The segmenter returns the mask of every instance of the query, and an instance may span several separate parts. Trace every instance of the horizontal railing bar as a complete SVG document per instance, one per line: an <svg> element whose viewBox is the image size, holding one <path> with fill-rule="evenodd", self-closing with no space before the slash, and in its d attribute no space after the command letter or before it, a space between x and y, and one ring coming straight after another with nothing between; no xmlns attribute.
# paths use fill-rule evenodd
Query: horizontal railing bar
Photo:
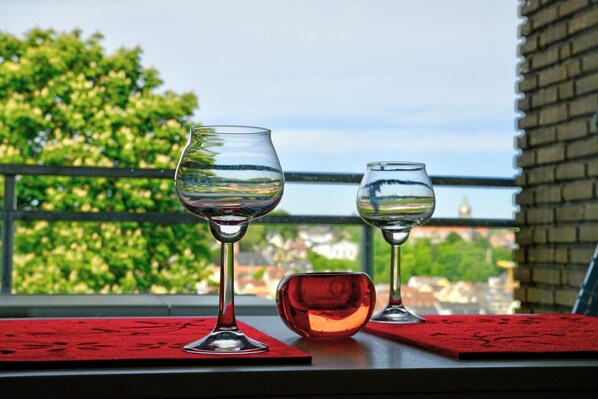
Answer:
<svg viewBox="0 0 598 399"><path fill-rule="evenodd" d="M0 174L9 174L39 176L50 176L91 177L117 177L140 178L174 178L174 169L152 169L130 168L92 167L67 166L53 165L24 165L0 164Z"/></svg>
<svg viewBox="0 0 598 399"><path fill-rule="evenodd" d="M112 168L102 167L86 167L51 165L26 165L0 164L0 174L40 176L100 177L139 178L150 178L173 179L175 170L171 169ZM285 172L285 181L295 183L349 184L359 184L363 174L355 173L334 173L312 172ZM465 186L488 187L517 187L515 179L511 178L467 177L433 176L431 178L434 185L441 186Z"/></svg>
<svg viewBox="0 0 598 399"><path fill-rule="evenodd" d="M513 229L518 227L514 219L476 218L467 219L463 218L432 218L425 226L450 227L478 227L501 228Z"/></svg>
<svg viewBox="0 0 598 399"><path fill-rule="evenodd" d="M123 212L87 212L65 211L31 211L19 210L10 212L14 220L27 221L70 221L93 222L146 222L160 224L176 224L201 223L203 220L191 214L181 213L170 213L148 212L143 213ZM318 224L341 225L363 225L364 223L360 217L356 216L305 215L270 215L253 221L253 223L264 224ZM469 219L459 218L433 218L425 225L434 226L516 228L515 220L510 219L493 219L473 218ZM2 217L5 211L0 211Z"/></svg>
<svg viewBox="0 0 598 399"><path fill-rule="evenodd" d="M337 173L303 172L285 172L285 182L304 183L318 183L355 184L359 184L363 175L362 174L348 173Z"/></svg>
<svg viewBox="0 0 598 399"><path fill-rule="evenodd" d="M506 187L515 188L519 187L516 183L514 178L499 178L477 177L463 177L441 176L431 176L432 182L434 185L441 186L468 186L491 187Z"/></svg>

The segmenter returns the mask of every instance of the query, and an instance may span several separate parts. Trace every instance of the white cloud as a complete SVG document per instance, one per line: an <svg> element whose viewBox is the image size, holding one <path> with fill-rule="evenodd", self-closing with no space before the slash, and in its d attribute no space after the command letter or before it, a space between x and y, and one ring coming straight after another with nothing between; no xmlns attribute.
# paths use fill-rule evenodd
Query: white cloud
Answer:
<svg viewBox="0 0 598 399"><path fill-rule="evenodd" d="M204 123L253 124L272 128L274 142L284 167L290 170L333 171L362 171L367 161L399 158L426 161L432 173L495 176L512 174L517 32L517 0L418 0L167 0L58 0L50 2L36 0L0 1L0 25L3 31L20 34L36 26L69 31L78 26L87 36L98 30L105 35L104 45L111 51L120 46L141 46L143 65L157 67L168 89L197 92L200 102L198 116ZM305 205L305 198L298 198L292 211ZM489 208L497 209L495 197L488 201ZM323 202L314 195L315 208Z"/></svg>
<svg viewBox="0 0 598 399"><path fill-rule="evenodd" d="M365 130L357 132L321 129L289 129L273 131L273 141L278 151L282 153L290 152L310 154L321 154L334 156L340 154L346 155L368 153L384 154L399 150L407 151L411 154L417 155L426 154L444 154L449 153L454 155L467 153L479 155L493 153L514 153L513 140L509 135L493 133L486 131L470 132L464 133L412 130Z"/></svg>

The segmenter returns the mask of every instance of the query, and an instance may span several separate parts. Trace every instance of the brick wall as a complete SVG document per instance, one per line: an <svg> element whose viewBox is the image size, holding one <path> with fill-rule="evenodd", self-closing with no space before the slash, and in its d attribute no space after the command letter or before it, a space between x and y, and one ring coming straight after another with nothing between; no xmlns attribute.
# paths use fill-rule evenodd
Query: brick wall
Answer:
<svg viewBox="0 0 598 399"><path fill-rule="evenodd" d="M598 240L598 139L595 116L598 109L598 0L529 0L521 2L520 13L525 19L520 28L521 42L518 53L522 56L518 89L522 95L517 107L524 115L518 122L521 133L516 142L521 151L516 160L521 172L517 179L522 191L515 197L519 210L516 217L520 230L516 236L519 247L515 256L519 266L515 274L521 285L515 296L522 302L521 313L570 312Z"/></svg>

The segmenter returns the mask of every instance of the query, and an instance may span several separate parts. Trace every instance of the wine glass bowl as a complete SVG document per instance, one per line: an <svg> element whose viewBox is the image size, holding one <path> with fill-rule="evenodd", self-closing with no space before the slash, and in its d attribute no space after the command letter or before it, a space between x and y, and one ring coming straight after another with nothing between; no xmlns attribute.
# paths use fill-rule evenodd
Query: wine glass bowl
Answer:
<svg viewBox="0 0 598 399"><path fill-rule="evenodd" d="M175 187L178 200L189 212L208 221L211 233L221 244L221 264L218 320L213 331L207 336L186 346L185 351L200 353L253 353L267 350L266 346L245 336L238 328L235 321L233 268L234 262L233 244L244 236L251 221L265 215L276 207L282 198L284 186L284 176L270 137L270 129L242 126L204 126L191 129L189 139L180 158L175 174Z"/></svg>
<svg viewBox="0 0 598 399"><path fill-rule="evenodd" d="M435 208L435 196L431 181L425 170L425 165L421 163L405 162L372 162L367 165L366 171L361 181L357 196L357 208L361 217L366 223L381 229L384 238L391 246L391 281L389 299L389 303L383 311L373 317L372 321L392 323L410 323L424 321L421 317L415 315L407 310L403 305L400 292L400 245L406 241L412 228L426 223L431 217Z"/></svg>

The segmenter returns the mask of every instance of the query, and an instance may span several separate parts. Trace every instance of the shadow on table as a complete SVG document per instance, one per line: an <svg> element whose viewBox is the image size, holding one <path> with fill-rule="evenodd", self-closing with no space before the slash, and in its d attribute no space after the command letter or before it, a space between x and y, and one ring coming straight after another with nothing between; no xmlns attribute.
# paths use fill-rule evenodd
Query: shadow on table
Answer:
<svg viewBox="0 0 598 399"><path fill-rule="evenodd" d="M369 350L366 346L352 338L347 338L339 340L315 340L303 338L299 338L289 344L312 355L314 364L325 365L327 359L335 359L334 362L338 367L339 362L349 367L364 368L368 367Z"/></svg>

